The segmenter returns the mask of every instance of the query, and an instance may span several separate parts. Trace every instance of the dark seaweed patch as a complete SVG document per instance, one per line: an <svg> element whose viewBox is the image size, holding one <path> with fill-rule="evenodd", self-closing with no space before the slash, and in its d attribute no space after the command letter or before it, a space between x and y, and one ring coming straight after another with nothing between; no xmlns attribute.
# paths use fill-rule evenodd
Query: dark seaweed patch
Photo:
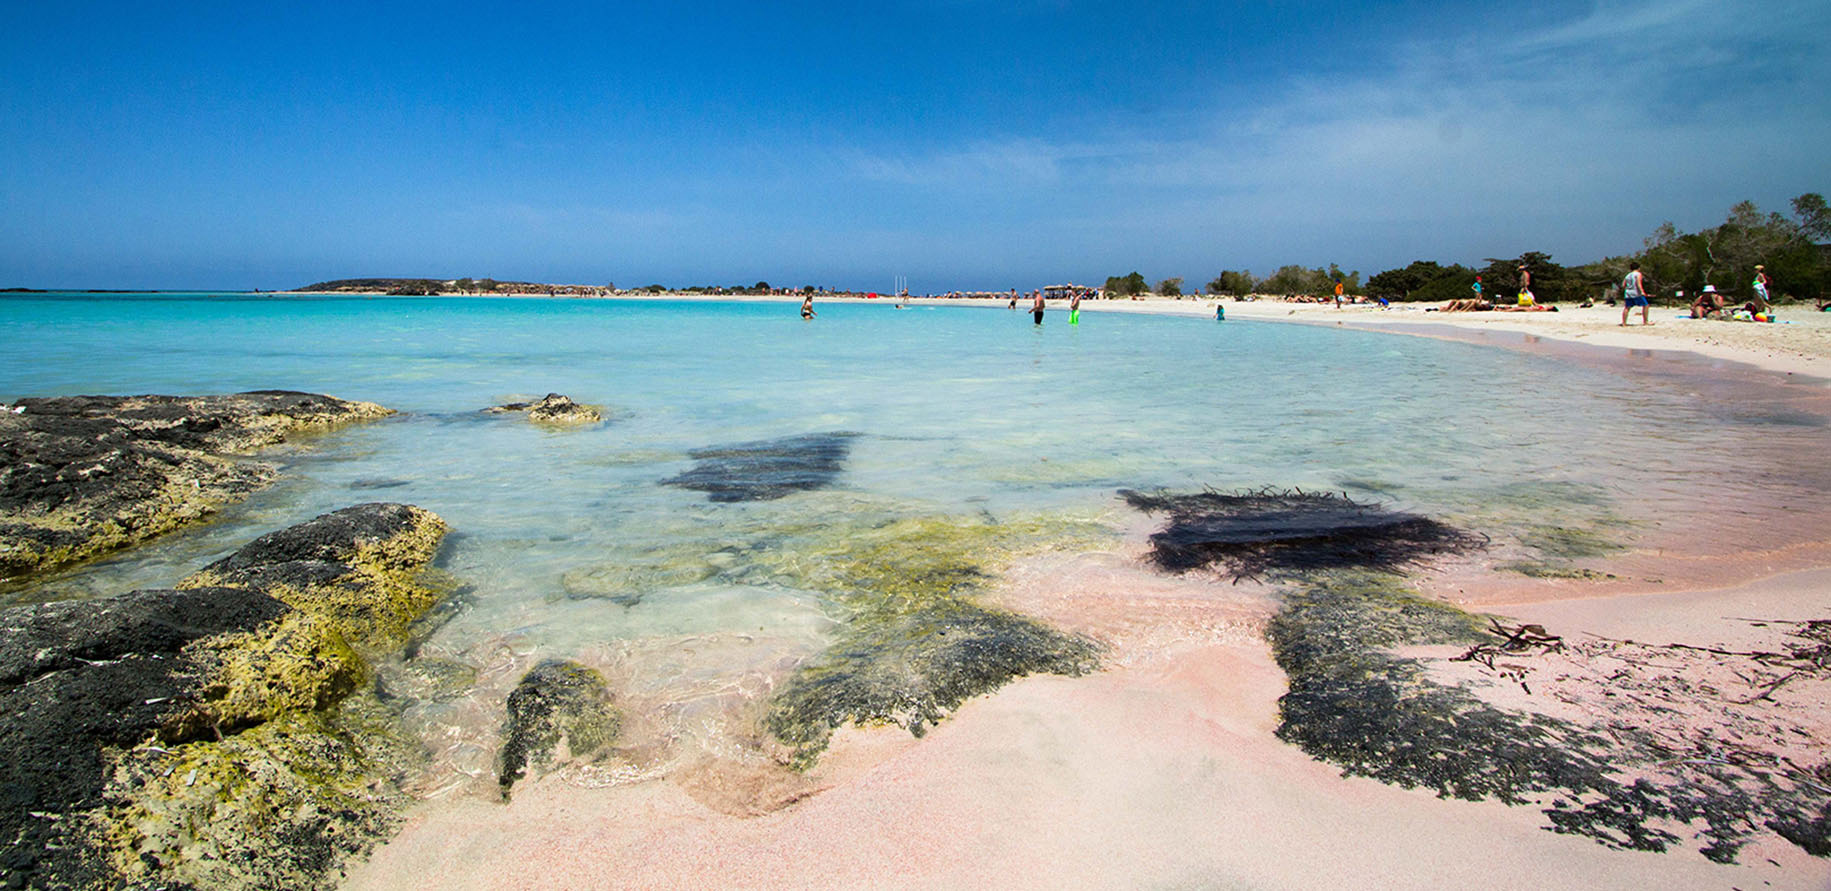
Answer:
<svg viewBox="0 0 1831 891"><path fill-rule="evenodd" d="M1702 752L1674 752L1638 729L1617 725L1596 729L1549 717L1494 708L1464 689L1430 681L1419 661L1391 656L1387 649L1399 645L1467 642L1480 638L1475 617L1448 605L1426 600L1383 577L1362 573L1325 575L1290 594L1269 628L1275 657L1290 678L1290 691L1281 699L1279 737L1343 768L1344 773L1471 800L1492 797L1510 804L1551 801L1544 810L1555 832L1587 836L1612 847L1660 852L1683 840L1674 830L1691 832L1705 857L1728 863L1763 825L1818 856L1830 854L1831 799L1822 780L1799 768L1731 762ZM1651 776L1624 783L1619 774L1637 768L1654 769Z"/></svg>
<svg viewBox="0 0 1831 891"><path fill-rule="evenodd" d="M791 493L829 487L842 469L855 433L832 432L794 436L695 450L688 455L699 463L687 471L661 483L706 492L712 502L733 502L779 499Z"/></svg>
<svg viewBox="0 0 1831 891"><path fill-rule="evenodd" d="M1416 514L1388 510L1376 503L1357 502L1344 495L1266 489L1225 494L1214 492L1183 494L1123 490L1119 493L1137 510L1168 514L1169 526L1151 536L1152 551L1148 558L1159 567L1177 573L1217 564L1237 581L1276 572L1342 569L1395 571L1434 555L1465 552L1486 546L1487 539Z"/></svg>

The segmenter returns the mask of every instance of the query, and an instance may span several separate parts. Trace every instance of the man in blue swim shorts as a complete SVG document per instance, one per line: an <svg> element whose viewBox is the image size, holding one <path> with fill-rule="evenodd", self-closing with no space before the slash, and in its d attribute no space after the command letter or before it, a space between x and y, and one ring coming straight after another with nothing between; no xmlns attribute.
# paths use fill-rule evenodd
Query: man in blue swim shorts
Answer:
<svg viewBox="0 0 1831 891"><path fill-rule="evenodd" d="M1622 280L1623 308L1621 326L1627 326L1630 309L1636 306L1640 307L1643 326L1649 325L1649 301L1645 291L1644 278L1638 262L1631 262L1630 271Z"/></svg>

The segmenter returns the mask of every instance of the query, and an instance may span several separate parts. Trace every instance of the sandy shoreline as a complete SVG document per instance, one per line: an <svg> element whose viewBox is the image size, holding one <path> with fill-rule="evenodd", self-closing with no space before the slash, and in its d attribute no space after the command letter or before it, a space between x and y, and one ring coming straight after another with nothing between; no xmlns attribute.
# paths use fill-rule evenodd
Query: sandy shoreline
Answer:
<svg viewBox="0 0 1831 891"><path fill-rule="evenodd" d="M1619 307L1559 305L1557 313L1441 313L1436 303L1395 303L1388 310L1371 305L1351 305L1338 309L1329 304L1287 303L1273 299L1246 301L1208 297L1165 298L1152 297L1133 300L1091 300L1083 303L1083 311L1138 313L1214 318L1216 304L1224 307L1227 319L1341 325L1398 333L1467 339L1484 333L1526 335L1598 347L1634 350L1679 351L1776 372L1831 381L1831 313L1817 312L1804 303L1779 309L1783 324L1746 323L1688 319L1682 307L1654 307L1648 317L1654 324L1642 327L1637 312L1628 327L1621 327ZM557 297L539 293L455 296L652 302L673 301L800 303L800 296L665 294ZM994 299L913 297L907 303L928 308L944 306L1007 309L1007 301ZM890 297L818 296L815 304L841 303L890 307L899 302ZM269 295L352 296L386 296L378 293L334 292L262 292ZM1064 301L1051 301L1045 321L1063 318L1067 307Z"/></svg>
<svg viewBox="0 0 1831 891"><path fill-rule="evenodd" d="M1266 588L1163 576L1142 567L1135 535L1124 553L1049 556L1021 562L1005 574L994 603L1100 640L1110 648L1101 671L1086 678L1030 677L971 701L919 741L896 727L844 731L811 775L821 792L755 816L736 816L708 807L704 790L664 778L605 783L561 772L519 788L512 804L467 796L419 805L400 834L348 874L349 888L814 887L1055 887L1426 888L1465 884L1535 887L1831 888L1831 864L1771 837L1745 848L1737 865L1713 864L1686 842L1663 854L1610 850L1588 838L1549 833L1538 807L1459 801L1352 777L1273 736L1287 683L1263 637L1277 601ZM1719 647L1772 647L1779 632L1725 619L1801 620L1831 616L1831 550L1816 529L1800 529L1765 551L1672 555L1661 542L1605 562L1621 579L1591 583L1497 575L1483 563L1452 566L1417 581L1433 595L1550 628L1575 640L1602 636ZM1331 324L1540 350L1546 341L1582 345L1580 357L1605 364L1654 350L1704 356L1681 373L1707 376L1720 367L1741 382L1791 383L1815 394L1831 373L1831 313L1785 312L1795 325L1681 321L1656 311L1652 327L1618 328L1619 308L1518 315L1227 301L1227 319ZM1581 685L1546 662L1529 665L1531 683L1566 696L1555 703L1525 699L1488 673L1462 678L1493 687L1497 700L1519 708L1608 708L1584 697L1611 694L1607 684ZM1777 689L1772 704L1823 740L1831 738L1830 691L1821 679ZM1214 317L1212 300L1090 301L1084 310ZM697 781L732 783L722 795L767 794L765 771ZM1006 311L1002 301L916 300L918 306L981 306ZM1053 304L1045 325L1066 321Z"/></svg>

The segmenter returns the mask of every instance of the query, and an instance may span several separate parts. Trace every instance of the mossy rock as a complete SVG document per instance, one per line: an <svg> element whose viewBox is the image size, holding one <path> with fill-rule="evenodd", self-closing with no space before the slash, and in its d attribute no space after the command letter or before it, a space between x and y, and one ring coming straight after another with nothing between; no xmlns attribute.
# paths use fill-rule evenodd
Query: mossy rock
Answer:
<svg viewBox="0 0 1831 891"><path fill-rule="evenodd" d="M601 673L572 661L545 660L528 672L506 699L507 717L503 731L504 743L498 759L498 776L502 795L506 801L514 783L526 777L531 769L548 767L563 742L570 758L585 758L606 750L617 736L621 722Z"/></svg>
<svg viewBox="0 0 1831 891"><path fill-rule="evenodd" d="M18 400L20 412L0 411L0 465L9 469L0 480L0 580L18 584L20 578L88 559L162 535L205 518L272 481L275 468L228 457L281 441L294 433L323 430L392 413L381 406L289 391L257 391L223 396L80 396Z"/></svg>
<svg viewBox="0 0 1831 891"><path fill-rule="evenodd" d="M1032 620L975 603L974 597L1016 556L1054 547L1080 547L1112 540L1112 530L1088 520L1033 515L1000 522L984 516L930 516L830 528L820 537L798 540L761 555L784 583L828 595L843 615L839 639L795 673L765 707L765 729L790 748L789 763L798 768L810 767L826 746L834 729L850 724L894 723L919 735L972 696L988 692L1024 675L1044 673L1078 676L1098 667L1098 646L1087 638L1057 631Z"/></svg>
<svg viewBox="0 0 1831 891"><path fill-rule="evenodd" d="M7 871L41 887L333 887L337 864L378 840L406 800L398 785L420 748L398 732L398 717L371 692L369 660L398 651L415 616L443 595L420 576L445 528L436 516L415 507L377 504L346 509L263 538L186 581L184 590L141 592L111 601L37 606L3 612L9 633L0 638L0 673L34 681L1 687L0 743L31 771L7 777L0 818L10 844L32 843L31 857L8 854ZM17 700L20 691L46 694Z"/></svg>
<svg viewBox="0 0 1831 891"><path fill-rule="evenodd" d="M347 698L330 710L294 712L219 740L197 741L168 750L148 744L124 753L107 790L112 804L101 821L113 873L126 884L215 888L335 889L341 862L367 852L391 831L408 801L398 782L424 755L419 745L400 731L396 714L367 692Z"/></svg>
<svg viewBox="0 0 1831 891"><path fill-rule="evenodd" d="M812 765L827 744L834 729L847 725L896 724L919 736L972 696L992 691L1017 678L1034 674L1083 675L1097 668L1099 649L1090 639L1057 631L1017 615L951 599L922 609L889 616L859 616L832 647L802 669L771 699L764 724L772 735L792 748L791 765L803 769Z"/></svg>

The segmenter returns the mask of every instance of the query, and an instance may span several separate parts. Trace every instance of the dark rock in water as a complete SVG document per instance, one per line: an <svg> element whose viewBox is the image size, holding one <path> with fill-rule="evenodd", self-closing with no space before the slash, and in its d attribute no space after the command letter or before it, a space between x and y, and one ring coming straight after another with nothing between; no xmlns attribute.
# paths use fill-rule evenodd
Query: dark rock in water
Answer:
<svg viewBox="0 0 1831 891"><path fill-rule="evenodd" d="M842 469L855 433L831 432L801 435L690 451L689 456L698 462L695 467L680 475L664 480L663 484L707 492L711 502L732 502L777 499L796 492L829 487Z"/></svg>
<svg viewBox="0 0 1831 891"><path fill-rule="evenodd" d="M186 591L144 590L105 600L43 604L0 611L0 752L0 846L6 850L0 871L11 877L6 887L80 887L104 885L105 866L86 834L80 816L104 805L104 788L111 765L105 749L130 747L148 738L195 692L194 680L204 668L185 648L202 637L256 629L289 611L280 601L250 590L200 588Z"/></svg>
<svg viewBox="0 0 1831 891"><path fill-rule="evenodd" d="M1487 546L1487 539L1419 515L1387 510L1378 504L1358 502L1335 494L1266 490L1226 494L1207 492L1192 494L1148 493L1126 490L1119 492L1131 506L1148 513L1167 513L1170 525L1151 536L1150 560L1159 567L1176 573L1217 564L1236 581L1275 572L1359 568L1393 571L1429 556L1466 552Z"/></svg>
<svg viewBox="0 0 1831 891"><path fill-rule="evenodd" d="M499 782L505 800L513 784L527 775L529 769L551 763L555 750L563 740L571 757L586 757L607 748L615 738L620 723L602 676L595 670L571 661L545 660L527 673L507 699L507 719L504 729L504 744L499 757Z"/></svg>
<svg viewBox="0 0 1831 891"><path fill-rule="evenodd" d="M404 644L407 627L447 592L421 586L396 584L395 576L414 572L428 564L447 528L434 514L413 506L394 503L368 503L344 508L262 537L183 580L179 586L235 586L274 591L291 605L308 610L336 626L336 630L351 646L393 649Z"/></svg>
<svg viewBox="0 0 1831 891"><path fill-rule="evenodd" d="M391 413L378 405L286 391L259 391L222 396L83 396L20 400L13 410L0 410L0 577L17 576L76 562L156 536L204 517L267 483L275 473L271 467L226 457L280 441L294 431L322 429Z"/></svg>
<svg viewBox="0 0 1831 891"><path fill-rule="evenodd" d="M570 425L600 422L603 418L597 407L576 403L568 397L557 393L550 393L541 399L530 403L511 403L486 409L490 413L526 412L530 420L554 425Z"/></svg>
<svg viewBox="0 0 1831 891"><path fill-rule="evenodd" d="M349 488L357 490L366 490L394 488L410 485L411 480L397 479L378 478L374 479L359 479L351 482Z"/></svg>
<svg viewBox="0 0 1831 891"><path fill-rule="evenodd" d="M181 584L181 589L138 591L111 599L18 607L0 612L0 769L0 831L7 887L330 887L342 859L368 849L406 801L397 783L416 749L364 685L370 668L354 647L377 653L400 641L388 636L441 595L418 579L445 527L428 512L402 505L360 505L263 538Z"/></svg>

